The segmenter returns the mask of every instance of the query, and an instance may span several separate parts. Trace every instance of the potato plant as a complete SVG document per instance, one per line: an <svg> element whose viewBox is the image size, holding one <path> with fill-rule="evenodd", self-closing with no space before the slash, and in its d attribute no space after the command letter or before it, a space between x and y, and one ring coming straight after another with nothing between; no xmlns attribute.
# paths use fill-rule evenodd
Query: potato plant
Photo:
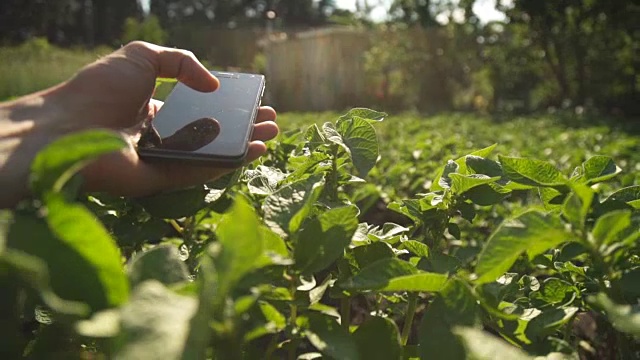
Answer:
<svg viewBox="0 0 640 360"><path fill-rule="evenodd" d="M0 350L10 358L29 357L153 359L535 359L630 359L640 357L640 185L621 187L612 182L622 171L609 156L597 155L575 165L571 173L562 172L549 162L533 158L495 155L495 144L443 162L434 174L413 174L429 184L428 189L403 198L389 199L385 217L368 222L376 191L366 180L382 156L375 128L386 114L366 109L353 109L334 121L284 133L263 161L202 186L135 199L80 193L82 179L76 172L91 159L127 145L117 136L101 130L70 135L49 145L33 162L30 184L34 197L1 214L0 270L3 289L0 326L6 345Z"/></svg>

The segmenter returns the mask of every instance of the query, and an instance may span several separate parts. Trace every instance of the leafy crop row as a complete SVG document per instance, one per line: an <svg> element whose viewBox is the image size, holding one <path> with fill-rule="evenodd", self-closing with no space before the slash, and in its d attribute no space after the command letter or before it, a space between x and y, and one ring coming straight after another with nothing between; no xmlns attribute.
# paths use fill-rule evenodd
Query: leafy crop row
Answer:
<svg viewBox="0 0 640 360"><path fill-rule="evenodd" d="M126 146L117 136L102 130L73 135L52 144L34 160L30 186L36 196L11 212L2 213L3 239L0 255L3 289L2 330L11 345L2 350L13 356L96 355L119 358L311 359L323 357L342 359L478 359L579 358L633 358L640 355L640 291L640 185L618 186L621 170L609 156L594 155L567 172L548 162L524 157L493 155L496 144L451 159L429 172L418 165L391 164L384 158L375 128L386 114L356 108L334 121L284 134L263 162L203 186L137 199L114 198L103 194L81 195L78 168L97 156ZM376 201L390 195L383 219L373 216ZM409 186L391 188L403 176ZM400 174L394 167L404 167L408 173ZM374 168L380 163L388 173ZM364 181L373 178L380 186Z"/></svg>

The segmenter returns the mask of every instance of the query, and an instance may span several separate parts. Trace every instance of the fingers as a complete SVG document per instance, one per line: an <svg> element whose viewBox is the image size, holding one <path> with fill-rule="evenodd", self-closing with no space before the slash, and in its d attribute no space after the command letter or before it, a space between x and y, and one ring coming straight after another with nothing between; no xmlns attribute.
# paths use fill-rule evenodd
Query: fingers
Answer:
<svg viewBox="0 0 640 360"><path fill-rule="evenodd" d="M276 137L279 131L279 129L276 123L272 121L265 121L255 125L252 138L253 141L267 141L272 139Z"/></svg>
<svg viewBox="0 0 640 360"><path fill-rule="evenodd" d="M210 92L216 90L220 84L218 79L214 76L198 61L193 53L185 50L168 48L140 41L135 41L127 45L122 49L127 55L139 57L151 65L156 77L175 78L186 85L196 90L204 92Z"/></svg>
<svg viewBox="0 0 640 360"><path fill-rule="evenodd" d="M130 148L119 152L103 156L82 171L86 181L86 191L103 191L115 195L136 197L150 195L165 190L177 189L205 183L220 177L236 169L234 168L223 168L202 164L186 164L182 162L161 161L153 162L144 162L137 155L134 149ZM266 153L268 147L261 141L251 141L245 163L250 163Z"/></svg>
<svg viewBox="0 0 640 360"><path fill-rule="evenodd" d="M256 122L258 123L266 121L275 121L277 117L276 111L271 107L267 106L261 106L259 110L257 116Z"/></svg>

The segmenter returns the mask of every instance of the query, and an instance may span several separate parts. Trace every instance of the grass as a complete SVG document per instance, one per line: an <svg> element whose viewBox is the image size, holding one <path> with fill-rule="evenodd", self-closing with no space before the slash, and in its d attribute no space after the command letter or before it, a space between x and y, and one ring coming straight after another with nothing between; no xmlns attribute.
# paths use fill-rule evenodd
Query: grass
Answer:
<svg viewBox="0 0 640 360"><path fill-rule="evenodd" d="M89 51L82 49L60 49L50 45L45 40L36 39L15 47L6 47L0 48L0 101L7 100L47 88L66 80L78 71L83 66L110 52L110 48L99 48Z"/></svg>

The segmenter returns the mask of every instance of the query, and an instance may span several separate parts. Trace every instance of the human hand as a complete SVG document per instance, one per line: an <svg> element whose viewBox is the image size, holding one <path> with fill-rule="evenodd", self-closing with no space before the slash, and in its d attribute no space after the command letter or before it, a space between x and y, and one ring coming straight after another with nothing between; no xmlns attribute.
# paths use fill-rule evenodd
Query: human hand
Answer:
<svg viewBox="0 0 640 360"><path fill-rule="evenodd" d="M84 68L70 80L54 88L0 106L0 206L4 207L13 205L26 195L29 166L38 151L48 143L65 134L93 128L106 128L120 133L129 142L129 147L119 152L102 156L83 170L86 189L90 191L104 191L115 195L140 196L152 194L162 190L200 184L224 175L233 169L193 165L175 162L151 163L143 162L136 153L134 146L139 137L142 124L153 118L162 105L160 101L151 99L157 77L175 78L196 90L209 92L218 88L219 81L206 70L190 52L162 47L142 42L134 42ZM266 152L264 141L274 138L279 130L275 123L276 113L271 107L260 107L247 158L248 162L255 160Z"/></svg>

